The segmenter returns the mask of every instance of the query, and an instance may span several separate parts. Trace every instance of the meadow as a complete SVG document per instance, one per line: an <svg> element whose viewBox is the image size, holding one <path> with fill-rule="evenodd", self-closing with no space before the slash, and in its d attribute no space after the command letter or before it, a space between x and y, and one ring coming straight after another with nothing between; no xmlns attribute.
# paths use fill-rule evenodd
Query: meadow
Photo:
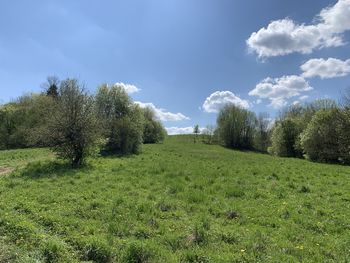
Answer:
<svg viewBox="0 0 350 263"><path fill-rule="evenodd" d="M56 160L54 155L47 149L32 149L0 151L0 211L0 262L203 262L350 262L350 167L346 166L315 163L300 159L275 157L263 154L230 150L217 145L207 145L203 143L194 143L192 136L169 136L162 144L144 145L141 154L127 157L107 157L97 156L89 159L87 166L80 169L71 169L67 164Z"/></svg>

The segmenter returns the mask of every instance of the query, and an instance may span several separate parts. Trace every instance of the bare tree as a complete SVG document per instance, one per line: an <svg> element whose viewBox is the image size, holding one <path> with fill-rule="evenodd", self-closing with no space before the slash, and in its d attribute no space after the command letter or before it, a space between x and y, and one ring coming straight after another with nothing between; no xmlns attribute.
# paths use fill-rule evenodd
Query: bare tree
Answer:
<svg viewBox="0 0 350 263"><path fill-rule="evenodd" d="M204 136L205 137L204 142L208 144L212 144L213 143L213 139L215 130L215 126L213 125L207 125L205 129L202 132Z"/></svg>
<svg viewBox="0 0 350 263"><path fill-rule="evenodd" d="M341 105L345 108L350 109L350 86L348 87L342 92Z"/></svg>

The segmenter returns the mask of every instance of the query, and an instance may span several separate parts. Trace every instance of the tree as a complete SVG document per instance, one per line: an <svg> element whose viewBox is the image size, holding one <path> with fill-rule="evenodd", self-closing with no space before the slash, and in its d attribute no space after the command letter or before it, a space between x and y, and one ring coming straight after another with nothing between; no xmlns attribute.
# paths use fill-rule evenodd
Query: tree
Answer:
<svg viewBox="0 0 350 263"><path fill-rule="evenodd" d="M146 143L157 143L163 141L167 133L161 122L157 120L154 110L148 107L147 107L143 109L144 121L143 142Z"/></svg>
<svg viewBox="0 0 350 263"><path fill-rule="evenodd" d="M341 101L341 105L346 109L350 109L350 85L349 87L345 89L342 93Z"/></svg>
<svg viewBox="0 0 350 263"><path fill-rule="evenodd" d="M272 143L271 147L269 148L269 152L272 154L283 157L302 157L302 152L299 146L299 136L302 130L301 130L299 125L297 121L291 118L286 119L282 120L276 122L272 131L271 139Z"/></svg>
<svg viewBox="0 0 350 263"><path fill-rule="evenodd" d="M15 105L8 104L0 107L0 149L9 149L13 147L14 145L12 138L13 140L13 134L15 133L16 129L16 120L15 116L16 110L14 106Z"/></svg>
<svg viewBox="0 0 350 263"><path fill-rule="evenodd" d="M58 97L60 81L58 77L56 76L50 76L47 78L47 82L43 84L43 86L45 90L46 95L52 97L52 98L56 98Z"/></svg>
<svg viewBox="0 0 350 263"><path fill-rule="evenodd" d="M213 142L215 130L215 126L213 125L207 125L205 129L204 129L202 133L203 133L204 137L204 142L208 144L212 144Z"/></svg>
<svg viewBox="0 0 350 263"><path fill-rule="evenodd" d="M194 136L194 143L196 143L197 138L199 133L200 133L199 125L197 125L199 124L195 125L193 130Z"/></svg>
<svg viewBox="0 0 350 263"><path fill-rule="evenodd" d="M270 143L270 134L269 127L270 121L269 114L267 113L260 113L258 116L256 129L254 137L254 148L259 151L262 152L267 152L267 149Z"/></svg>
<svg viewBox="0 0 350 263"><path fill-rule="evenodd" d="M220 111L217 118L217 128L220 139L226 147L232 148L243 149L253 149L253 141L254 133L256 125L256 117L254 113L247 110L243 108L231 104L223 107Z"/></svg>
<svg viewBox="0 0 350 263"><path fill-rule="evenodd" d="M53 151L61 158L69 161L73 167L78 167L82 165L87 157L92 151L98 138L97 127L97 123L94 112L94 98L87 93L82 85L75 79L67 79L61 82L57 99L55 100L54 111L50 114L45 135L44 135Z"/></svg>
<svg viewBox="0 0 350 263"><path fill-rule="evenodd" d="M124 154L139 153L143 139L144 124L143 113L139 106L134 104L122 86L115 85L109 88L107 84L104 84L99 87L96 97L96 109L104 131L104 135L106 142L104 147L104 151L111 154Z"/></svg>
<svg viewBox="0 0 350 263"><path fill-rule="evenodd" d="M39 133L38 132L44 123L45 117L50 110L50 99L46 95L36 94L31 94L22 96L15 100L0 107L0 149L6 149L23 148L39 146L45 146L37 138Z"/></svg>
<svg viewBox="0 0 350 263"><path fill-rule="evenodd" d="M340 109L341 113L339 116L339 127L338 125L339 132L339 136L338 141L339 139L339 145L340 159L343 163L350 164L350 109L348 108L342 108L344 109Z"/></svg>
<svg viewBox="0 0 350 263"><path fill-rule="evenodd" d="M342 112L338 109L329 109L327 110L321 110L316 113L313 117L311 121L308 125L306 129L301 135L301 144L308 159L315 161L326 162L338 162L341 155L341 148L339 143L340 133L341 132L340 127L342 119Z"/></svg>
<svg viewBox="0 0 350 263"><path fill-rule="evenodd" d="M303 148L301 144L301 133L305 130L315 114L319 111L324 110L333 109L337 108L337 104L333 100L327 99L320 99L313 102L301 105L293 105L284 110L280 115L279 119L275 123L272 132L271 140L272 144L269 148L269 152L276 155L280 156L289 157L303 157Z"/></svg>

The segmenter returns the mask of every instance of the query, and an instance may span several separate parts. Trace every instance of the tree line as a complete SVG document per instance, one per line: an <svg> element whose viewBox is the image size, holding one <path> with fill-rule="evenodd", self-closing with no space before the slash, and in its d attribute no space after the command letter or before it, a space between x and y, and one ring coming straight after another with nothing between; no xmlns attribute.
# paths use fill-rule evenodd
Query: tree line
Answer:
<svg viewBox="0 0 350 263"><path fill-rule="evenodd" d="M132 100L121 86L103 84L98 87L96 94L90 94L77 79L68 79L60 81L55 77L49 77L43 93L25 95L18 98L14 101L0 106L0 149L9 149L35 147L49 147L61 158L67 160L75 167L81 166L88 156L96 152L103 154L123 155L139 153L142 143L157 143L163 141L166 135L166 130L156 116L154 111L149 108L141 108L136 104Z"/></svg>
<svg viewBox="0 0 350 263"><path fill-rule="evenodd" d="M246 150L256 150L262 152L267 152L273 155L284 157L291 157L306 158L313 161L321 162L350 164L350 91L346 94L344 94L342 103L338 104L334 101L329 99L320 99L311 103L299 104L291 106L283 110L272 124L268 114L264 113L258 115L246 109L233 105L226 105L220 111L217 118L217 126L215 130L211 129L205 129L204 134L207 142L216 142L230 148Z"/></svg>

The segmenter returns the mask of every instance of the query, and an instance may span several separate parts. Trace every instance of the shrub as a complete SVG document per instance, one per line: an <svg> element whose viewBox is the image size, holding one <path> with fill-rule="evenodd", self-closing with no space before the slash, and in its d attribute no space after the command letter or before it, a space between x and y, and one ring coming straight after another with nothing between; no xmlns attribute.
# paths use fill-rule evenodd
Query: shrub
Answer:
<svg viewBox="0 0 350 263"><path fill-rule="evenodd" d="M143 110L144 120L143 141L145 143L156 143L160 142L164 140L167 133L163 126L161 122L156 119L155 112L150 108L144 108Z"/></svg>
<svg viewBox="0 0 350 263"><path fill-rule="evenodd" d="M94 112L94 102L93 97L89 96L81 85L74 79L68 79L61 82L58 98L55 101L55 108L50 117L45 134L43 135L54 152L62 159L69 160L72 166L75 167L81 166L84 162L86 158L92 151L97 139L97 124Z"/></svg>

